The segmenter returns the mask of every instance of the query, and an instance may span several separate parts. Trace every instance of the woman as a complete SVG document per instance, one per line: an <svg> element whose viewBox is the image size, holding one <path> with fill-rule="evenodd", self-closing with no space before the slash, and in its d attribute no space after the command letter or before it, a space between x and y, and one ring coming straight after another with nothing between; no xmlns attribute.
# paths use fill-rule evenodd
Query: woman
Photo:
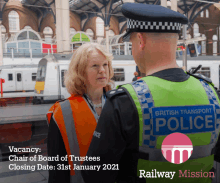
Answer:
<svg viewBox="0 0 220 183"><path fill-rule="evenodd" d="M71 95L68 99L61 102L57 102L48 112L49 131L48 132L48 157L58 157L52 161L48 161L48 165L52 165L53 170L49 170L49 183L54 183L58 182L71 183L75 182L79 183L83 182L80 171L75 169L84 161L89 161L86 158L86 154L90 143L105 101L105 92L111 90L113 82L109 79L113 77L113 72L111 60L113 59L112 55L106 52L102 46L96 43L91 43L89 44L85 44L78 48L73 55L67 73L66 73L64 82L67 90Z"/></svg>

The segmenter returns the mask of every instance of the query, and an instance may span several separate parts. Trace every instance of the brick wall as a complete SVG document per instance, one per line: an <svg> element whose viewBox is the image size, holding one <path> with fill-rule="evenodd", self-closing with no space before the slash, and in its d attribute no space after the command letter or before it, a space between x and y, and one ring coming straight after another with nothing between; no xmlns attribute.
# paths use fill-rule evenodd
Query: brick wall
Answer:
<svg viewBox="0 0 220 183"><path fill-rule="evenodd" d="M217 30L215 30L219 27L220 23L220 10L213 5L208 8L209 14L209 18L206 18L206 9L204 12L204 16L202 17L200 17L200 15L196 18L194 22L196 22L199 26L199 33L202 34L200 35L205 34L206 38L207 38L206 43L206 55L213 55L213 41L212 39L213 35L217 35ZM193 38L193 27L194 23L191 23L192 27L189 31L192 38ZM219 55L219 42L218 40L217 48L217 52ZM215 29L211 31L206 31L210 29ZM198 43L201 45L201 42Z"/></svg>

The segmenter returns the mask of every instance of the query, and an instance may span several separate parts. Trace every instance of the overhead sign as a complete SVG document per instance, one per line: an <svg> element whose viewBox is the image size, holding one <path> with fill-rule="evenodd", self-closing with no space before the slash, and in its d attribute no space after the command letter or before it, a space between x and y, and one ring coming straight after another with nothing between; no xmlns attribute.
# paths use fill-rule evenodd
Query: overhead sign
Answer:
<svg viewBox="0 0 220 183"><path fill-rule="evenodd" d="M90 40L88 36L83 33L81 33L81 40L85 42L90 42Z"/></svg>
<svg viewBox="0 0 220 183"><path fill-rule="evenodd" d="M86 34L82 33L77 33L72 37L71 42L90 42L90 39Z"/></svg>
<svg viewBox="0 0 220 183"><path fill-rule="evenodd" d="M43 43L42 46L43 49L42 50L43 53L48 53L48 49L51 54L53 49L53 53L57 53L57 45L47 44Z"/></svg>
<svg viewBox="0 0 220 183"><path fill-rule="evenodd" d="M72 42L80 42L80 33L75 34L72 38L71 41Z"/></svg>

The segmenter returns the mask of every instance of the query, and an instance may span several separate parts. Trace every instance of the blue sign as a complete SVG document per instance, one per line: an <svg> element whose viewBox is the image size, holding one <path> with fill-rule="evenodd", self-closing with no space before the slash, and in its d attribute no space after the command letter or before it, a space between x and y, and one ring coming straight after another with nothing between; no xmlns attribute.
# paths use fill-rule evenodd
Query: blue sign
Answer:
<svg viewBox="0 0 220 183"><path fill-rule="evenodd" d="M184 133L197 133L214 131L215 129L215 116L214 109L213 105L201 105L199 106L188 106L166 107L158 107L152 108L153 122L153 135L167 135L171 133L177 132Z"/></svg>

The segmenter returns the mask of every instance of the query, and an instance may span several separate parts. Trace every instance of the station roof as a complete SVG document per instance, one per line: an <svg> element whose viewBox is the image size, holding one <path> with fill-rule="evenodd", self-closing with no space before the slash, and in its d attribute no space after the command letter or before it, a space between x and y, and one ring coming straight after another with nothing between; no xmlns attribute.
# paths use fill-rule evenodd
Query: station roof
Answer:
<svg viewBox="0 0 220 183"><path fill-rule="evenodd" d="M113 15L117 17L120 23L126 20L121 13L121 5L128 2L132 2L132 0L69 0L70 10L80 16L81 20L89 19L97 16L101 17L104 21L105 25L109 25L111 15ZM189 0L177 0L178 7L178 11L183 14L186 14L190 22L193 22L198 15L214 3L220 0L208 0L204 1L194 0L195 1ZM55 0L21 0L22 4L36 13L41 22L44 17L49 13L53 14L55 20L56 20L55 15ZM133 0L133 2L140 3L160 5L161 0ZM3 9L5 4L9 0L3 0L4 3L1 3L0 19L1 18Z"/></svg>
<svg viewBox="0 0 220 183"><path fill-rule="evenodd" d="M0 19L2 22L2 13L6 4L8 1L9 0L2 0L0 4Z"/></svg>
<svg viewBox="0 0 220 183"><path fill-rule="evenodd" d="M22 0L21 3L28 8L33 11L37 14L38 18L43 15L44 17L45 15L45 14L52 11L54 14L55 16L55 0Z"/></svg>

